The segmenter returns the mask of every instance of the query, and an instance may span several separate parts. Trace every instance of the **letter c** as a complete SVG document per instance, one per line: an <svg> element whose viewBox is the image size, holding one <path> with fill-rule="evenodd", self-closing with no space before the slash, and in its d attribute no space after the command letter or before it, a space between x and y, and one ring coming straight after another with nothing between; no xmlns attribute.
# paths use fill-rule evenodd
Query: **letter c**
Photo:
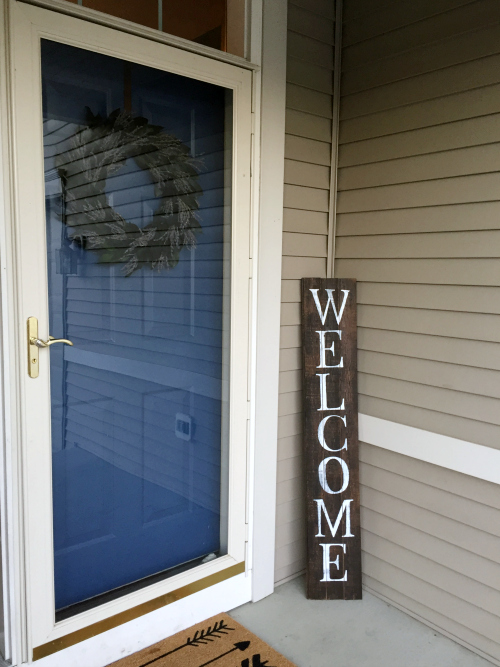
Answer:
<svg viewBox="0 0 500 667"><path fill-rule="evenodd" d="M338 452L347 449L347 438L345 438L344 444L341 448L337 449L333 449L327 446L324 436L324 432L327 420L333 417L341 419L346 427L346 416L334 415L329 415L322 419L318 427L318 438L319 442L324 449L331 452Z"/></svg>

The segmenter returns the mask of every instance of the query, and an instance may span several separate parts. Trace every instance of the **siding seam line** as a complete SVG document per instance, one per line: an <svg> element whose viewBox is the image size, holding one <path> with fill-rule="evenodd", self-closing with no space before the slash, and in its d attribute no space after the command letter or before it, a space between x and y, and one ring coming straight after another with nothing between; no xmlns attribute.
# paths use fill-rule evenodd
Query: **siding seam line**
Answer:
<svg viewBox="0 0 500 667"><path fill-rule="evenodd" d="M500 666L500 662L497 659L467 642L456 635L450 632L421 616L417 613L394 601L390 598L378 592L363 582L363 589L367 591L371 594L403 612L427 626L436 630L453 641L463 646L475 654L485 659L490 661L495 665ZM386 583L380 581L371 575L367 575L374 581L408 598L408 596L394 589ZM420 606L425 607L445 618L444 614L437 612L427 605L418 602ZM454 621L453 622L464 627L461 623Z"/></svg>
<svg viewBox="0 0 500 667"><path fill-rule="evenodd" d="M385 31L362 39L356 42L347 43L346 48L352 47L387 35L391 35L397 32L420 23L434 19L445 14L449 14L469 5L478 4L482 0L472 0L468 2L464 2L457 7L452 7L446 10L427 15L419 19L402 24L397 27ZM454 33L455 35L465 34L470 31L465 30L465 31ZM426 43L423 45L432 44L437 42L440 40L434 40L431 42Z"/></svg>
<svg viewBox="0 0 500 667"><path fill-rule="evenodd" d="M408 547L393 541L384 536L377 533L362 526L361 528L363 532L373 536L377 539L395 547L436 565L444 568L455 575L465 579L474 584L485 587L488 591L492 591L498 595L500 591L492 586L473 578L472 576L454 568L450 565L443 565L443 562L424 555ZM375 554L363 545L362 551L371 556L385 562L394 567L399 567ZM486 613L495 617L499 615L467 599L467 601L470 605L475 607ZM443 588L439 585L426 580L425 581L436 588L456 597L459 597L447 588ZM458 549L479 558L484 558L478 554L474 554L466 550L462 547L455 547ZM418 575L413 572L406 572L417 578L422 579ZM424 535L429 536L423 531L419 531L413 528L413 530L420 532ZM488 562L498 565L494 560ZM437 540L434 536L430 536Z"/></svg>
<svg viewBox="0 0 500 667"><path fill-rule="evenodd" d="M491 612L486 610L448 590L430 582L429 581L390 562L363 549L363 553L367 554L371 558L378 560L385 565L400 571L406 576L422 582L433 588L437 591L440 591L451 597L456 599L479 610L493 619L498 619L498 616ZM494 642L495 640L488 636L483 634L477 630L467 628L471 631L490 642ZM449 619L455 623L464 626L463 623L450 616ZM437 608L425 605L436 613L443 615ZM374 576L368 574L372 579L377 580ZM379 582L386 586L389 586L383 582ZM400 593L407 597L405 593Z"/></svg>
<svg viewBox="0 0 500 667"><path fill-rule="evenodd" d="M462 61L443 65L434 69L426 70L419 72L413 73L407 76L402 76L396 79L372 85L369 87L356 90L352 90L344 94L345 97L353 95L361 94L381 88L385 86L389 86L421 76L426 76L453 68L458 68L473 62L497 56L500 54L500 49L499 50L467 59ZM372 65L375 62L382 62L383 58L375 61L370 61L365 64L349 70L344 70L345 73L351 73L357 69L363 69L363 67ZM461 37L477 31L477 30L457 34ZM496 21L495 23L487 26L488 28L498 26L500 21ZM438 40L435 44L442 44L442 40ZM387 58L393 58L392 54Z"/></svg>
<svg viewBox="0 0 500 667"><path fill-rule="evenodd" d="M341 122L357 120L358 119L402 109L407 109L415 105L435 102L455 96L475 91L479 91L487 88L498 87L500 84L500 79L499 81L479 86L468 88L462 88L452 92L431 97L421 98L400 104L367 112L365 113L354 116L344 116L341 118ZM392 136L398 132L392 132L387 135L382 136ZM342 95L342 98L350 97L350 95ZM491 115L491 111L489 114L483 114L486 115Z"/></svg>
<svg viewBox="0 0 500 667"><path fill-rule="evenodd" d="M391 162L413 160L414 158L425 157L436 155L440 155L452 153L459 151L465 151L486 146L495 146L500 145L500 140L495 141L490 141L480 144L474 144L441 149L422 153L412 154L374 160L367 162L357 163L350 165L339 166L339 170L357 169L358 168L367 166L380 165ZM497 174L498 170L497 169L492 172ZM470 172L467 172L463 175L470 175ZM481 173L493 173L491 172L478 172ZM423 179L426 180L435 180L433 179ZM413 180L405 182L414 182Z"/></svg>
<svg viewBox="0 0 500 667"><path fill-rule="evenodd" d="M287 33L292 33L301 37L304 37L320 44L333 48L334 45L333 42L327 42L323 40L306 33L300 32L296 29L288 27ZM332 20L332 26L334 23ZM295 55L290 57L296 57Z"/></svg>
<svg viewBox="0 0 500 667"><path fill-rule="evenodd" d="M307 12L321 18L327 19L328 20L334 22L335 18L321 13L312 9L303 7L302 5L298 4L292 0L289 0L289 5L291 5L297 8Z"/></svg>
<svg viewBox="0 0 500 667"><path fill-rule="evenodd" d="M394 60L396 55L397 60L402 56L409 54L418 55L416 52L421 51L425 52L429 45L436 44L443 45L463 36L487 30L498 25L500 21L495 21L494 23L483 25L461 33L452 34L442 40L436 40L432 42L412 47L396 54L391 53L376 59L368 61L349 67L344 70L345 73L352 73L371 65L375 63L382 64L386 61ZM448 66L446 66L431 70L421 71L422 74L433 72ZM457 66L475 59L473 58L454 63ZM394 82L401 79L395 79ZM391 83L391 80L386 83ZM493 53L489 55L495 55Z"/></svg>
<svg viewBox="0 0 500 667"><path fill-rule="evenodd" d="M500 566L500 563L484 555L478 551L473 551L455 543L447 540L431 532L427 532L421 528L417 527L414 525L395 518L391 515L385 514L381 511L373 509L366 505L361 504L361 509L378 515L384 519L395 522L412 530L413 531L421 533L444 544L460 550L477 558L482 559L496 566ZM409 548L395 542L377 533L362 526L362 530L363 530L378 536L378 537L396 545L418 555L421 555ZM389 496L391 497L413 506L420 510L423 510L431 513L432 511L415 504L394 496ZM462 523L445 515L437 515L447 521L451 521L458 524ZM500 590L487 585L467 575L463 575L472 580L489 587L498 592L500 592ZM460 524L478 531L479 532L485 532L467 524ZM363 485L372 490L382 493L377 489ZM443 565L438 561L428 558L428 559ZM459 572L450 567L448 568L454 572ZM488 532L487 535L491 535Z"/></svg>

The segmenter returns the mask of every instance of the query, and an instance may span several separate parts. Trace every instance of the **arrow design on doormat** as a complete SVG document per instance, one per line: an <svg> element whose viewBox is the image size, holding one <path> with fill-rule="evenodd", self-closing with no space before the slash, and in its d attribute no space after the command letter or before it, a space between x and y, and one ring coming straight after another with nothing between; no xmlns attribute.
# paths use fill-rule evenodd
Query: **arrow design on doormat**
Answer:
<svg viewBox="0 0 500 667"><path fill-rule="evenodd" d="M244 651L247 649L250 644L250 641L239 642L235 643L233 648L201 665L198 667L204 667L215 662L237 650Z"/></svg>
<svg viewBox="0 0 500 667"><path fill-rule="evenodd" d="M268 660L263 660L262 662L260 654L254 654L252 657L252 667L272 667L268 664ZM241 667L250 667L250 663L249 658L245 658L241 663Z"/></svg>
<svg viewBox="0 0 500 667"><path fill-rule="evenodd" d="M224 620L215 623L213 627L209 625L208 629L197 630L192 639L189 636L185 643L168 652L162 654L147 662L142 664L140 667L146 667L156 662L161 659L189 646L198 646L201 644L207 644L215 639L221 638L222 635L228 634L229 631L234 631L234 628L228 626Z"/></svg>

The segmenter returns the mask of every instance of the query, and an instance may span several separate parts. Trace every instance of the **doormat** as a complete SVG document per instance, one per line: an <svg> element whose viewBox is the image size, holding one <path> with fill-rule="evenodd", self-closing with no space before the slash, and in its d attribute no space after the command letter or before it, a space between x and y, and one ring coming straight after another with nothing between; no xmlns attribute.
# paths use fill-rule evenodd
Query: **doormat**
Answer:
<svg viewBox="0 0 500 667"><path fill-rule="evenodd" d="M189 628L136 653L113 663L107 667L250 667L296 667L295 665L226 614L220 614Z"/></svg>

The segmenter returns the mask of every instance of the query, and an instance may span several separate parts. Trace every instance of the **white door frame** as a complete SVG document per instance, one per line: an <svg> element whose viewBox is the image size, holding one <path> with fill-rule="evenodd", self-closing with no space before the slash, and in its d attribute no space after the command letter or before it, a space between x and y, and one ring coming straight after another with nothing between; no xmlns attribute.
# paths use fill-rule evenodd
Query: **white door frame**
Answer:
<svg viewBox="0 0 500 667"><path fill-rule="evenodd" d="M227 609L237 606L250 598L259 599L272 592L274 576L274 526L275 522L276 466L281 257L281 232L282 228L286 42L286 0L275 0L262 6L262 0L253 0L249 12L251 30L248 51L251 62L214 52L209 55L253 71L253 108L254 116L252 220L251 236L253 277L251 291L254 297L250 370L249 397L254 399L249 421L250 440L249 461L255 482L250 485L248 516L250 548L247 554L247 573L231 578L232 601ZM11 143L12 120L9 109L7 53L0 51L0 146L3 158L0 164L0 196L3 188L3 206L0 210L0 275L2 290L2 321L3 357L0 361L4 388L2 429L4 448L0 464L2 468L2 541L4 545L3 576L7 610L6 621L7 653L15 665L28 661L26 617L22 602L25 593L23 580L24 560L22 549L15 548L20 542L19 531L22 501L15 484L20 462L16 454L18 415L18 401L12 391L11 353L17 343L14 328L16 305L7 293L13 288L8 279L10 231L9 225L13 210L12 202ZM85 656L81 664L86 666L106 664L117 657L113 652L116 642L127 654L182 628L177 619L182 609L187 610L185 599L82 643L42 660L41 664L80 664L79 656ZM185 627L223 609L218 605L219 594L230 595L227 581L195 594L198 614L186 616ZM57 0L34 0L35 4L53 4L72 11L77 7ZM2 29L13 0L0 0ZM205 54L205 48L181 41L176 46ZM161 35L160 41L166 43L179 42L177 38ZM106 24L121 23L111 17L106 17ZM259 189L261 179L268 187ZM135 25L129 32L141 32ZM264 25L264 40L261 33L262 21Z"/></svg>
<svg viewBox="0 0 500 667"><path fill-rule="evenodd" d="M24 551L26 559L26 597L28 608L28 640L33 659L38 659L105 627L170 602L195 586L204 586L244 571L246 524L248 380L250 247L251 72L222 62L210 61L203 57L97 25L89 32L87 22L18 1L12 8L12 103L14 123L15 187L15 208L11 254L16 261L12 263L12 278L17 288L13 295L18 308L15 366L21 413L19 446L23 460L22 475L24 510ZM34 315L38 318L40 335L45 340L49 334L45 220L44 209L41 62L41 43L43 39L74 46L225 87L233 91L233 146L231 255L229 405L229 489L227 554L117 599L59 622L55 622L54 567L52 516L50 393L49 353L39 355L39 377L31 378L27 374L25 344L27 318Z"/></svg>

